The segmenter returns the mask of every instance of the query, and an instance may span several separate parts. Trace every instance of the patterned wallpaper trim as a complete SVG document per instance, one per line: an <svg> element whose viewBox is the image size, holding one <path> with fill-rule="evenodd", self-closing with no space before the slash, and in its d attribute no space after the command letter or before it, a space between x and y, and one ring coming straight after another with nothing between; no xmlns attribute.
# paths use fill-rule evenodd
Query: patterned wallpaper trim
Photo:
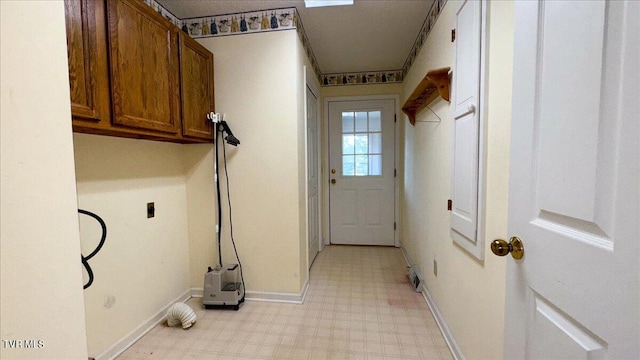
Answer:
<svg viewBox="0 0 640 360"><path fill-rule="evenodd" d="M402 69L403 78L406 75L425 42L429 34L435 25L437 20L448 0L435 0L430 9L419 33L407 58Z"/></svg>
<svg viewBox="0 0 640 360"><path fill-rule="evenodd" d="M191 18L185 18L181 20L180 28L196 39L199 38L236 35L251 33L291 30L296 30L316 75L319 81L321 72L298 13L295 7L288 8L280 8L257 11L238 13L225 14Z"/></svg>
<svg viewBox="0 0 640 360"><path fill-rule="evenodd" d="M294 20L296 8L282 8L280 9L271 9L258 12L248 12L216 15L192 18L183 18L180 26L182 30L189 33L192 37L196 38L235 35L243 33L250 33L296 29L296 24Z"/></svg>
<svg viewBox="0 0 640 360"><path fill-rule="evenodd" d="M180 28L181 26L181 20L172 13L165 8L154 0L143 0L145 3L156 11L170 21L175 25Z"/></svg>
<svg viewBox="0 0 640 360"><path fill-rule="evenodd" d="M235 35L273 31L296 30L316 75L322 86L338 86L372 84L389 83L401 83L406 75L429 35L445 5L448 0L435 0L431 7L402 69L388 70L322 74L298 13L295 7L238 13L179 19L155 0L144 0L144 2L195 39L200 38Z"/></svg>
<svg viewBox="0 0 640 360"><path fill-rule="evenodd" d="M364 72L342 73L321 74L321 82L322 86L333 86L356 85L383 83L401 83L403 79L403 74L402 70L391 70L387 71L376 71Z"/></svg>

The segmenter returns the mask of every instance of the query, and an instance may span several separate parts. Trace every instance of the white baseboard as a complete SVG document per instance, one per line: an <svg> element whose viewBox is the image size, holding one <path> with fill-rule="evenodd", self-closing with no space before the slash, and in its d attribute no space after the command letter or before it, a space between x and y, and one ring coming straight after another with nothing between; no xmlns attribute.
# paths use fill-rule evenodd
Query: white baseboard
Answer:
<svg viewBox="0 0 640 360"><path fill-rule="evenodd" d="M245 296L245 301L255 301L274 302L298 304L302 304L306 296L308 290L309 284L307 279L300 293L291 293L271 292L251 291L247 290ZM203 297L203 288L192 288L190 291L191 297L195 297L199 298Z"/></svg>
<svg viewBox="0 0 640 360"><path fill-rule="evenodd" d="M101 354L95 357L96 360L102 360L113 359L121 354L147 333L154 327L163 321L165 318L166 313L170 306L171 306L177 302L184 302L191 298L191 289L190 289L171 301L163 308L127 335L118 341Z"/></svg>
<svg viewBox="0 0 640 360"><path fill-rule="evenodd" d="M442 314L439 310L436 304L424 285L422 289L422 294L426 301L430 309L433 314L437 324L454 359L459 360L466 360L466 358L462 352L445 320Z"/></svg>
<svg viewBox="0 0 640 360"><path fill-rule="evenodd" d="M308 278L304 284L302 289L300 293L291 293L269 292L251 291L247 291L246 299L252 301L279 302L284 303L303 304L308 290L309 285Z"/></svg>
<svg viewBox="0 0 640 360"><path fill-rule="evenodd" d="M435 302L428 291L421 274L415 269L420 278L422 286L421 292L434 317L439 328L452 355L455 360L467 360L456 341L444 317L438 308ZM406 250L402 245L400 247L404 256L408 266L413 267L413 263Z"/></svg>

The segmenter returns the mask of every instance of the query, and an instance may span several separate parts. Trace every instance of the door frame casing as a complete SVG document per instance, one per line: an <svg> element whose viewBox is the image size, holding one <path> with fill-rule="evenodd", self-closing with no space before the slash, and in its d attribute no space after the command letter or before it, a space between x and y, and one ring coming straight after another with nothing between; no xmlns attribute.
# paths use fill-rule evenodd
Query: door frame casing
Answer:
<svg viewBox="0 0 640 360"><path fill-rule="evenodd" d="M398 168L400 163L400 130L397 119L401 119L399 112L400 95L395 94L386 94L382 95L354 96L324 97L323 118L322 154L323 158L322 169L329 169L329 103L334 102L357 101L369 101L394 100L394 167L396 171L396 175L394 178L394 215L396 224L394 234L394 247L400 247L401 217L399 205L400 194L399 183L399 177L402 172ZM324 229L320 232L327 235L321 240L323 246L331 244L330 217L330 200L328 188L329 180L329 171L321 173L322 179L322 190L323 204L327 204L322 209L322 217L324 221Z"/></svg>
<svg viewBox="0 0 640 360"><path fill-rule="evenodd" d="M317 141L318 153L318 167L317 171L318 177L318 200L324 199L324 190L322 182L322 154L323 148L321 143L322 139L322 130L321 117L318 111L320 110L321 94L320 90L317 85L312 79L314 79L314 74L310 72L309 67L303 65L304 81L304 115L305 113L304 126L305 158L305 215L306 223L305 236L307 264L307 279L309 279L309 272L311 264L311 259L309 259L309 209L308 198L309 192L307 179L309 170L309 165L307 159L309 149L309 145L307 139L308 134L307 121L307 88L315 95L317 104L316 125L317 136L319 141ZM322 251L324 247L322 222L323 220L322 201L318 201L318 245L319 247L318 252Z"/></svg>

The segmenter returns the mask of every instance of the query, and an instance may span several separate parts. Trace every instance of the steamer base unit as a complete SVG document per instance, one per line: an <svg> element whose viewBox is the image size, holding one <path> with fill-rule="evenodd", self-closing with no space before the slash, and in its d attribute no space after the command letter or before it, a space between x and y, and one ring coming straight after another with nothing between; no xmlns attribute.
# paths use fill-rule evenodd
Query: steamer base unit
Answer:
<svg viewBox="0 0 640 360"><path fill-rule="evenodd" d="M223 308L232 308L237 311L245 299L244 289L239 271L239 264L228 264L230 265L217 266L214 268L209 267L205 276L205 280L203 296L203 303L206 309Z"/></svg>

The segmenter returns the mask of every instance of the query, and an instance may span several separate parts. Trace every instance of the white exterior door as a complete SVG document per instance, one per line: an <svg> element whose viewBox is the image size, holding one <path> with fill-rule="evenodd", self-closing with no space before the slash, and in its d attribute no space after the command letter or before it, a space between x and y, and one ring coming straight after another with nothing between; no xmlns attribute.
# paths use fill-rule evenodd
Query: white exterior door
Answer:
<svg viewBox="0 0 640 360"><path fill-rule="evenodd" d="M319 214L319 158L318 106L318 100L314 93L307 87L306 92L307 116L307 198L308 211L307 214L308 238L308 253L309 251L308 263L309 269L319 251L319 239L320 235Z"/></svg>
<svg viewBox="0 0 640 360"><path fill-rule="evenodd" d="M524 244L524 258L517 261L508 256L505 337L505 359L640 359L640 180L639 176L640 106L640 1L523 1L516 3L509 215L509 235L520 237Z"/></svg>
<svg viewBox="0 0 640 360"><path fill-rule="evenodd" d="M394 246L395 198L394 192L395 134L394 118L395 112L395 100L369 100L367 101L329 101L329 130L330 228L331 244L383 245Z"/></svg>

